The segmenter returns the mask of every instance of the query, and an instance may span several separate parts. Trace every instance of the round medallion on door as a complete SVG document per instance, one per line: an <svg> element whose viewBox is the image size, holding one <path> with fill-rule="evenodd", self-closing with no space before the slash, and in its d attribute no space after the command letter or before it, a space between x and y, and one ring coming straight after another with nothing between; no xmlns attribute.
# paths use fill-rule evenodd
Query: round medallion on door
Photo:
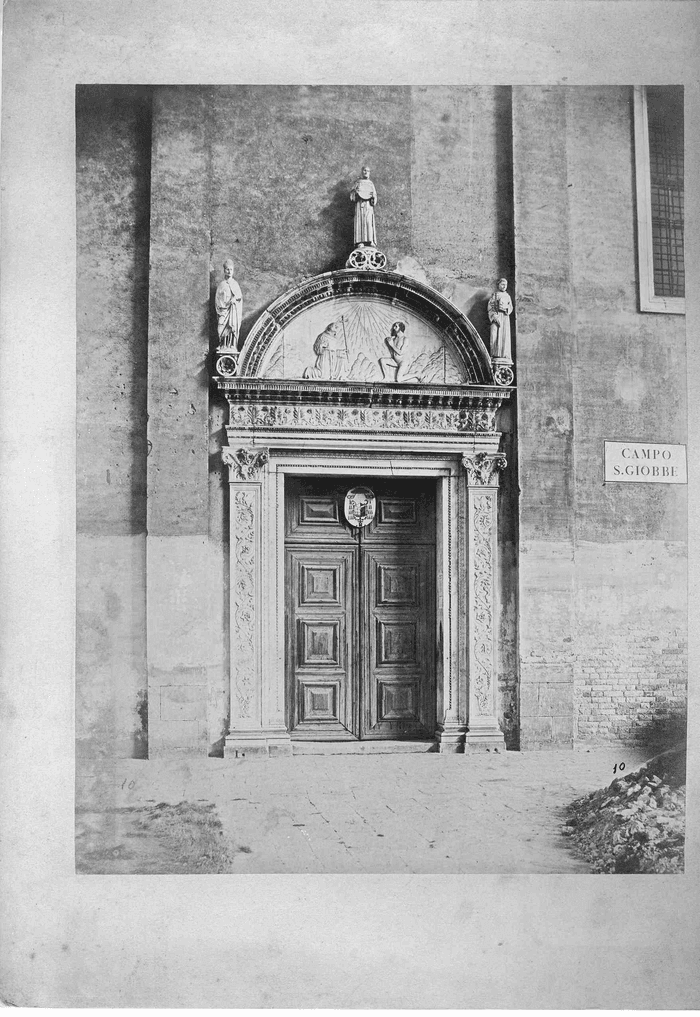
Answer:
<svg viewBox="0 0 700 1017"><path fill-rule="evenodd" d="M346 519L351 526L360 528L369 524L374 518L376 510L376 499L373 491L369 487L358 486L349 490L346 495L344 505L344 511Z"/></svg>

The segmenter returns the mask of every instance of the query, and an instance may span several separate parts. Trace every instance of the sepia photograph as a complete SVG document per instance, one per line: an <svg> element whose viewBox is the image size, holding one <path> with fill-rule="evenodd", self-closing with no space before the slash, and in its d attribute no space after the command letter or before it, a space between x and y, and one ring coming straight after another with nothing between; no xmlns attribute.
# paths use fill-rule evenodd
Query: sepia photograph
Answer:
<svg viewBox="0 0 700 1017"><path fill-rule="evenodd" d="M0 513L3 705L0 977L3 1000L17 1006L426 1009L682 1008L697 1005L697 584L698 272L698 13L692 2L369 0L360 8L319 0L300 5L176 0L37 0L4 8L2 106L2 509Z"/></svg>
<svg viewBox="0 0 700 1017"><path fill-rule="evenodd" d="M683 86L85 86L76 88L77 322L77 866L79 872L678 873L683 871L687 654L686 370Z"/></svg>

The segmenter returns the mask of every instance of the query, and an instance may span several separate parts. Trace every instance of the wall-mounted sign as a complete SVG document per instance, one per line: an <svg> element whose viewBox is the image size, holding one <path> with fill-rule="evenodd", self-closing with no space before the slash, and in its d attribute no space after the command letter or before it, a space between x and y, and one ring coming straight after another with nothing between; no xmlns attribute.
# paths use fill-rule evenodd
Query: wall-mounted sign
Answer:
<svg viewBox="0 0 700 1017"><path fill-rule="evenodd" d="M637 442L604 441L605 482L621 482L686 484L687 480L686 446L678 444L665 444Z"/></svg>

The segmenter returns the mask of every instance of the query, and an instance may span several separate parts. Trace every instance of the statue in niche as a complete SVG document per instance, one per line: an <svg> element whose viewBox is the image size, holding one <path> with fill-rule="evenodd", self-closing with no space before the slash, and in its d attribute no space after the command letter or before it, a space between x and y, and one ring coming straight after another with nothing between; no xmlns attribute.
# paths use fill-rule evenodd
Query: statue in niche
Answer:
<svg viewBox="0 0 700 1017"><path fill-rule="evenodd" d="M507 280L503 278L498 281L497 288L489 300L487 310L490 323L490 350L492 358L512 364L510 318L513 311L513 305L510 297L507 292Z"/></svg>
<svg viewBox="0 0 700 1017"><path fill-rule="evenodd" d="M396 373L395 378L395 383L419 383L419 378L415 375L405 375L408 368L406 361L407 352L406 347L407 342L406 327L405 322L397 321L391 325L391 334L383 340L391 352L391 356L379 358L379 362L384 380L388 379L388 371L395 369Z"/></svg>
<svg viewBox="0 0 700 1017"><path fill-rule="evenodd" d="M370 178L370 170L369 166L362 166L361 176L354 185L350 194L350 200L355 204L354 225L354 240L355 246L376 246L376 234L374 208L377 202L377 195L375 187Z"/></svg>
<svg viewBox="0 0 700 1017"><path fill-rule="evenodd" d="M223 262L224 278L218 285L215 296L215 307L217 315L217 326L219 341L219 348L237 350L242 314L242 294L239 286L234 277L234 262L230 257Z"/></svg>
<svg viewBox="0 0 700 1017"><path fill-rule="evenodd" d="M315 364L305 369L303 377L307 380L326 380L335 381L340 380L347 371L348 361L346 340L339 337L342 320L330 323L317 337L314 343L313 350L316 357Z"/></svg>

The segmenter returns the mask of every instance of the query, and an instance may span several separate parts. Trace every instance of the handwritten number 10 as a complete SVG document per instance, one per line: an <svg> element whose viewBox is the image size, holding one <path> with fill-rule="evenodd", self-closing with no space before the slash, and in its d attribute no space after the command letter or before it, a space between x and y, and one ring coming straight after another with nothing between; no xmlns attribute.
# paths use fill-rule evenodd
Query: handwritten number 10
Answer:
<svg viewBox="0 0 700 1017"><path fill-rule="evenodd" d="M625 769L625 765L627 765L623 762L619 764L619 769L622 773ZM618 764L615 764L613 768L613 774L614 772L615 774L618 769Z"/></svg>

